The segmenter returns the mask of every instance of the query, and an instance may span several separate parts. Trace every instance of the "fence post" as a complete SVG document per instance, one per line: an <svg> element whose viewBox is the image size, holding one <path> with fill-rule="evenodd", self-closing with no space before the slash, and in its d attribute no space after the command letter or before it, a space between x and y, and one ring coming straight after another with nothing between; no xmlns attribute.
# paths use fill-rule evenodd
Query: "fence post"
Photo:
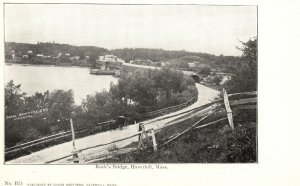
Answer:
<svg viewBox="0 0 300 186"><path fill-rule="evenodd" d="M140 146L145 147L143 140L143 139L145 135L145 139L149 142L151 142L148 135L147 134L146 130L145 132L145 127L142 122L141 124L140 122L139 127L139 132L141 132L141 134L139 136L139 140L138 149L139 149L142 147Z"/></svg>
<svg viewBox="0 0 300 186"><path fill-rule="evenodd" d="M79 163L79 158L77 150L76 152L75 141L75 134L73 124L72 118L70 118L70 122L72 134L72 143L73 149L72 154L73 152L73 162L75 163Z"/></svg>
<svg viewBox="0 0 300 186"><path fill-rule="evenodd" d="M141 132L141 134L139 136L139 141L138 148L139 150L141 146L144 147L143 138L144 133L145 129L144 125L142 124L144 123L139 123L139 132Z"/></svg>
<svg viewBox="0 0 300 186"><path fill-rule="evenodd" d="M155 153L157 150L157 145L156 141L155 132L153 128L152 128L151 133L153 144L153 148Z"/></svg>
<svg viewBox="0 0 300 186"><path fill-rule="evenodd" d="M223 89L223 93L224 103L226 110L229 123L230 126L233 130L234 128L233 120L232 111L230 107L228 96L224 88Z"/></svg>

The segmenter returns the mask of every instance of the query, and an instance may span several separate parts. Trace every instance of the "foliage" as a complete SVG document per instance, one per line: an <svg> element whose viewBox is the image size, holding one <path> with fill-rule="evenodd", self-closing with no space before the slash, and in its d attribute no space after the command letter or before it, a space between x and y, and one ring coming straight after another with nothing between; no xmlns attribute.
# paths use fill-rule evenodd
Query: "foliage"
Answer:
<svg viewBox="0 0 300 186"><path fill-rule="evenodd" d="M138 71L133 74L123 74L119 80L118 84L112 84L109 92L106 91L98 92L94 95L88 95L79 107L74 105L74 98L72 90L65 91L61 90L47 91L43 93L36 92L33 96L29 96L21 92L21 85L15 85L13 81L8 82L5 88L5 115L10 116L41 109L47 108L47 112L32 115L32 117L18 120L11 118L7 118L5 122L5 144L7 148L14 145L70 129L70 123L69 118L73 118L75 130L91 126L103 121L114 119L118 116L123 115L131 118L135 118L137 114L155 110L165 107L174 105L185 102L192 97L197 97L197 91L193 80L174 70L166 69L153 71L149 70L143 71Z"/></svg>
<svg viewBox="0 0 300 186"><path fill-rule="evenodd" d="M7 147L15 145L19 143L29 141L43 136L48 135L64 130L69 129L69 119L74 106L73 93L71 90L67 91L60 90L56 90L52 92L47 91L44 93L38 93L38 92L31 96L27 96L25 93L21 93L21 85L15 85L13 81L9 81L6 85L5 90L5 116L8 117L5 121L5 144ZM23 119L8 118L10 116L16 115L17 116L23 113L40 110L41 109L47 109L47 112L32 114L32 117Z"/></svg>
<svg viewBox="0 0 300 186"><path fill-rule="evenodd" d="M214 85L220 85L220 84L222 80L222 78L218 75L213 75L211 81Z"/></svg>
<svg viewBox="0 0 300 186"><path fill-rule="evenodd" d="M74 46L67 44L61 44L53 42L39 42L36 44L5 42L5 56L6 62L30 63L35 64L75 65L88 66L95 66L95 61L100 55L113 54L123 59L127 62L134 60L142 60L144 64L150 64L149 61L158 62L167 62L169 66L178 69L182 69L189 70L187 63L192 62L197 62L211 66L211 68L217 68L229 72L233 71L236 68L241 65L240 57L230 56L224 56L222 55L218 56L210 54L198 52L190 52L182 50L174 51L159 49L137 48L128 48L109 50L101 47L85 46ZM37 58L36 54L42 54L49 57L46 58ZM19 57L19 59L12 60L12 51L14 51L16 57ZM71 60L69 59L74 56L79 56L79 59L74 60L74 58ZM160 63L152 63L152 65L160 66ZM91 57L87 62L86 56ZM70 56L65 56L66 52L70 54ZM57 59L59 53L63 54ZM29 57L21 57L26 54ZM32 54L27 52L32 50Z"/></svg>
<svg viewBox="0 0 300 186"><path fill-rule="evenodd" d="M201 64L197 66L196 69L198 74L207 75L209 75L211 71L211 69L209 65Z"/></svg>
<svg viewBox="0 0 300 186"><path fill-rule="evenodd" d="M122 115L131 118L135 118L139 114L179 104L187 101L192 97L197 97L197 90L193 80L182 73L171 69L165 68L161 70L145 70L137 71L133 74L123 74L116 85L111 83L110 92L103 91L86 97L88 98L82 102L81 106L77 108L76 115L81 116L76 118L76 123L83 123L86 125L93 125L99 122L111 119L114 119L118 116Z"/></svg>
<svg viewBox="0 0 300 186"><path fill-rule="evenodd" d="M13 50L17 54L27 54L28 51L32 51L34 55L35 54L43 54L48 56L50 55L54 56L58 56L59 53L64 53L62 54L68 53L72 55L70 56L79 56L83 58L92 54L98 55L97 56L105 54L109 51L108 50L104 48L89 46L74 46L67 44L61 44L53 42L49 42L43 43L44 42L39 42L36 44L19 43L11 42L6 42L5 45L5 53L8 53Z"/></svg>
<svg viewBox="0 0 300 186"><path fill-rule="evenodd" d="M93 66L91 67L96 67L96 63L97 57L95 54L90 54L89 59L89 63Z"/></svg>
<svg viewBox="0 0 300 186"><path fill-rule="evenodd" d="M226 89L229 93L238 92L254 91L257 90L257 39L255 38L246 42L242 42L243 45L242 48L238 48L243 52L242 56L243 64L239 68L235 68L233 72L234 74L231 80L226 85Z"/></svg>
<svg viewBox="0 0 300 186"><path fill-rule="evenodd" d="M239 112L235 118L235 129L233 130L229 127L227 121L221 121L220 123L201 129L195 129L186 134L164 147L158 148L157 152L153 153L152 147L146 150L118 156L118 163L122 162L129 163L229 163L227 162L234 163L257 162L256 135L256 126L255 122L256 118L256 113L255 112L242 111L244 112ZM169 137L186 129L198 120L194 118L169 127L162 131L156 133L157 145L163 144ZM206 121L205 123L216 120L219 118L224 117L224 114L219 113ZM138 144L131 144L131 145L135 146Z"/></svg>

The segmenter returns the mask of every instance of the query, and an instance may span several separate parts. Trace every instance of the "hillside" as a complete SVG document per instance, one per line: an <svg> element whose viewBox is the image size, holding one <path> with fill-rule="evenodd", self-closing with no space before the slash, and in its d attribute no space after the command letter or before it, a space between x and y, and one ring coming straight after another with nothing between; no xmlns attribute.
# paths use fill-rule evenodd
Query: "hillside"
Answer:
<svg viewBox="0 0 300 186"><path fill-rule="evenodd" d="M237 62L240 61L240 57L228 56L217 56L212 54L191 52L183 50L173 50L173 51L161 49L137 48L129 48L117 49L109 50L105 48L93 46L75 46L67 44L63 44L52 42L39 42L36 44L23 43L9 42L5 42L5 52L6 56L11 55L13 50L16 57L21 57L29 53L27 52L31 50L33 55L42 54L45 56L50 56L54 57L61 53L66 54L67 52L71 56L78 56L83 59L87 56L98 56L108 54L113 54L120 58L124 59L127 63L131 60L140 59L146 59L150 60L154 62L160 62L164 61L172 63L179 63L198 62L212 66L229 65L233 65Z"/></svg>
<svg viewBox="0 0 300 186"><path fill-rule="evenodd" d="M111 159L105 159L94 162L95 163L142 163L250 163L257 162L257 150L256 146L257 142L256 131L257 126L256 121L256 110L248 111L244 110L236 113L236 117L234 117L236 127L233 131L228 125L228 121L226 120L222 121L217 124L201 129L194 129L173 142L163 147L159 148L157 152L153 152L153 148L148 148L142 151L135 151L128 154L123 154ZM157 143L162 144L167 139L174 134L178 134L185 130L198 120L200 118L192 118L192 119L184 121L170 127L166 130L156 134ZM209 122L222 118L227 115L221 113L213 117L204 121L203 124ZM128 146L127 148L137 146L136 142Z"/></svg>
<svg viewBox="0 0 300 186"><path fill-rule="evenodd" d="M108 54L110 50L103 48L91 46L72 46L72 45L46 42L47 43L40 42L36 44L20 43L10 42L6 42L5 45L5 53L8 54L12 51L17 55L21 56L28 53L28 51L32 51L33 54L42 54L48 56L56 56L60 53L68 53L72 56L78 56L82 57L94 54L95 55L101 55Z"/></svg>

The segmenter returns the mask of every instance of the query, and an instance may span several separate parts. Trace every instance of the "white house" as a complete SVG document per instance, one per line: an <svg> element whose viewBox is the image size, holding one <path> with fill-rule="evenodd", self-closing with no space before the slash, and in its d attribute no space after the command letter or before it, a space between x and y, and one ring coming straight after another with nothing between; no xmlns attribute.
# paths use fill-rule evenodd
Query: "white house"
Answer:
<svg viewBox="0 0 300 186"><path fill-rule="evenodd" d="M196 67L196 64L194 63L188 63L188 67L192 68Z"/></svg>
<svg viewBox="0 0 300 186"><path fill-rule="evenodd" d="M42 54L38 54L35 56L40 57L44 57L44 55Z"/></svg>
<svg viewBox="0 0 300 186"><path fill-rule="evenodd" d="M118 60L117 56L111 55L107 55L103 56L99 56L99 61L106 62L118 62Z"/></svg>
<svg viewBox="0 0 300 186"><path fill-rule="evenodd" d="M69 58L72 60L79 60L80 58L80 56L73 56Z"/></svg>

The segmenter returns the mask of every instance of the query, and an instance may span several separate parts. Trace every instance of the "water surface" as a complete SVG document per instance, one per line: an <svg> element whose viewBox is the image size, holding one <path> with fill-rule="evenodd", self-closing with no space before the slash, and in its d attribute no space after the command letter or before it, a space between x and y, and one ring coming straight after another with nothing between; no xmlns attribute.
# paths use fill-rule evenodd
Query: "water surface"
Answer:
<svg viewBox="0 0 300 186"><path fill-rule="evenodd" d="M5 64L5 81L6 83L12 80L17 84L21 84L21 90L29 95L39 92L52 91L56 89L60 89L67 90L72 89L74 93L75 104L80 104L82 100L89 94L94 94L95 92L99 92L104 89L108 91L111 83L112 82L116 84L118 79L110 75L91 75L89 72L89 68L79 67L66 67L46 65L32 65L10 64Z"/></svg>

